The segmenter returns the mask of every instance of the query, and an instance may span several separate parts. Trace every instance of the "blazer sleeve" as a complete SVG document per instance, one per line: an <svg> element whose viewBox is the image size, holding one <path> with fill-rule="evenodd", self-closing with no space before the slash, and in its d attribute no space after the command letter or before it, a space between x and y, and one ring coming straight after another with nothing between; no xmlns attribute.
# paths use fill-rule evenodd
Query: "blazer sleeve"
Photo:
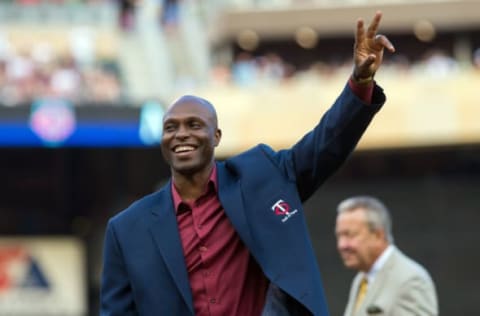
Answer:
<svg viewBox="0 0 480 316"><path fill-rule="evenodd" d="M437 316L439 312L438 309L438 304L433 283L428 279L421 277L416 277L409 280L401 287L398 299L392 311L392 316Z"/></svg>
<svg viewBox="0 0 480 316"><path fill-rule="evenodd" d="M322 117L318 124L289 150L283 150L276 153L273 157L287 175L289 179L296 182L298 191L303 202L310 197L326 179L336 171L348 157L355 147L374 116L383 105L386 99L382 88L375 85L371 104L366 104L356 96L347 84L332 106Z"/></svg>
<svg viewBox="0 0 480 316"><path fill-rule="evenodd" d="M104 261L102 277L101 292L101 305L100 316L129 316L138 315L134 301L132 289L130 285L125 265L112 222L110 219L106 229L104 245Z"/></svg>

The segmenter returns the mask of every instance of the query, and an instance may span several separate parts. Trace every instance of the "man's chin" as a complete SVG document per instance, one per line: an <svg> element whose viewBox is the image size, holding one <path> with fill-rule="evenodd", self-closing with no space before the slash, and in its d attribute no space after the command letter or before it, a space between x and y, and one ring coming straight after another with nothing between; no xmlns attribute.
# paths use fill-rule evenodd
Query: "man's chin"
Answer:
<svg viewBox="0 0 480 316"><path fill-rule="evenodd" d="M344 261L344 266L349 269L354 269L355 271L358 267L358 263L353 261L344 260L343 263Z"/></svg>
<svg viewBox="0 0 480 316"><path fill-rule="evenodd" d="M175 166L173 169L178 173L182 174L183 175L190 175L195 173L196 172L196 168L189 166Z"/></svg>
<svg viewBox="0 0 480 316"><path fill-rule="evenodd" d="M194 173L199 171L199 166L194 164L188 163L178 163L178 162L173 164L173 170L178 173L185 175L189 175L194 174Z"/></svg>

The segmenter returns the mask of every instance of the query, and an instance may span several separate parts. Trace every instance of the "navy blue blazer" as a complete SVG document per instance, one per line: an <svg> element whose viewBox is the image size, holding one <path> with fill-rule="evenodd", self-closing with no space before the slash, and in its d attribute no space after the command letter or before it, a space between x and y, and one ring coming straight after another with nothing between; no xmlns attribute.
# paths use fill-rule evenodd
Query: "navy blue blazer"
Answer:
<svg viewBox="0 0 480 316"><path fill-rule="evenodd" d="M372 105L366 105L356 97L347 85L332 107L326 112L317 126L290 149L275 151L263 144L217 164L218 188L219 198L227 215L240 237L260 266L268 279L294 302L314 315L327 316L328 310L318 266L308 233L302 203L342 164L352 151L373 117L386 100L381 87L375 86ZM101 290L101 315L117 316L140 315L150 316L167 315L181 316L194 315L193 302L172 200L170 181L162 189L139 200L112 218L107 225L104 248L104 261Z"/></svg>

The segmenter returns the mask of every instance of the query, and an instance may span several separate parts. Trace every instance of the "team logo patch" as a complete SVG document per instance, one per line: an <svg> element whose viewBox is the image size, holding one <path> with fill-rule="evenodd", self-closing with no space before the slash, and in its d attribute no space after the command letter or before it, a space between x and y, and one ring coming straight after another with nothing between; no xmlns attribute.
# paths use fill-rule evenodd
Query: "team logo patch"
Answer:
<svg viewBox="0 0 480 316"><path fill-rule="evenodd" d="M278 201L273 204L271 208L275 215L280 216L282 216L281 222L285 222L298 211L297 209L291 210L291 208L289 204L280 198Z"/></svg>

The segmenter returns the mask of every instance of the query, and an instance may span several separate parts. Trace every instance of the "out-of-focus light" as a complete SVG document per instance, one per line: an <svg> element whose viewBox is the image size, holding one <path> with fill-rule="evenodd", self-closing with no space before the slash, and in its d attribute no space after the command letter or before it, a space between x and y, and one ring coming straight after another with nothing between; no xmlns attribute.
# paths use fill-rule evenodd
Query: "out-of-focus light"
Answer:
<svg viewBox="0 0 480 316"><path fill-rule="evenodd" d="M318 35L316 31L313 28L309 27L301 27L296 31L295 35L295 39L298 45L301 47L305 49L310 49L314 48L317 44L318 40Z"/></svg>
<svg viewBox="0 0 480 316"><path fill-rule="evenodd" d="M74 108L69 102L62 99L38 99L32 104L30 118L30 129L43 141L45 145L54 147L62 144L74 131L76 127L76 120Z"/></svg>
<svg viewBox="0 0 480 316"><path fill-rule="evenodd" d="M247 51L254 51L258 46L260 40L258 35L255 31L251 30L242 30L237 36L237 42L240 48Z"/></svg>
<svg viewBox="0 0 480 316"><path fill-rule="evenodd" d="M415 23L413 29L415 35L417 39L423 42L430 42L434 40L436 36L436 31L434 26L430 21L426 20L420 20Z"/></svg>
<svg viewBox="0 0 480 316"><path fill-rule="evenodd" d="M155 101L149 101L142 104L140 115L140 119L139 136L143 143L147 145L154 145L160 143L163 131L163 117L165 112L163 106L159 103Z"/></svg>

